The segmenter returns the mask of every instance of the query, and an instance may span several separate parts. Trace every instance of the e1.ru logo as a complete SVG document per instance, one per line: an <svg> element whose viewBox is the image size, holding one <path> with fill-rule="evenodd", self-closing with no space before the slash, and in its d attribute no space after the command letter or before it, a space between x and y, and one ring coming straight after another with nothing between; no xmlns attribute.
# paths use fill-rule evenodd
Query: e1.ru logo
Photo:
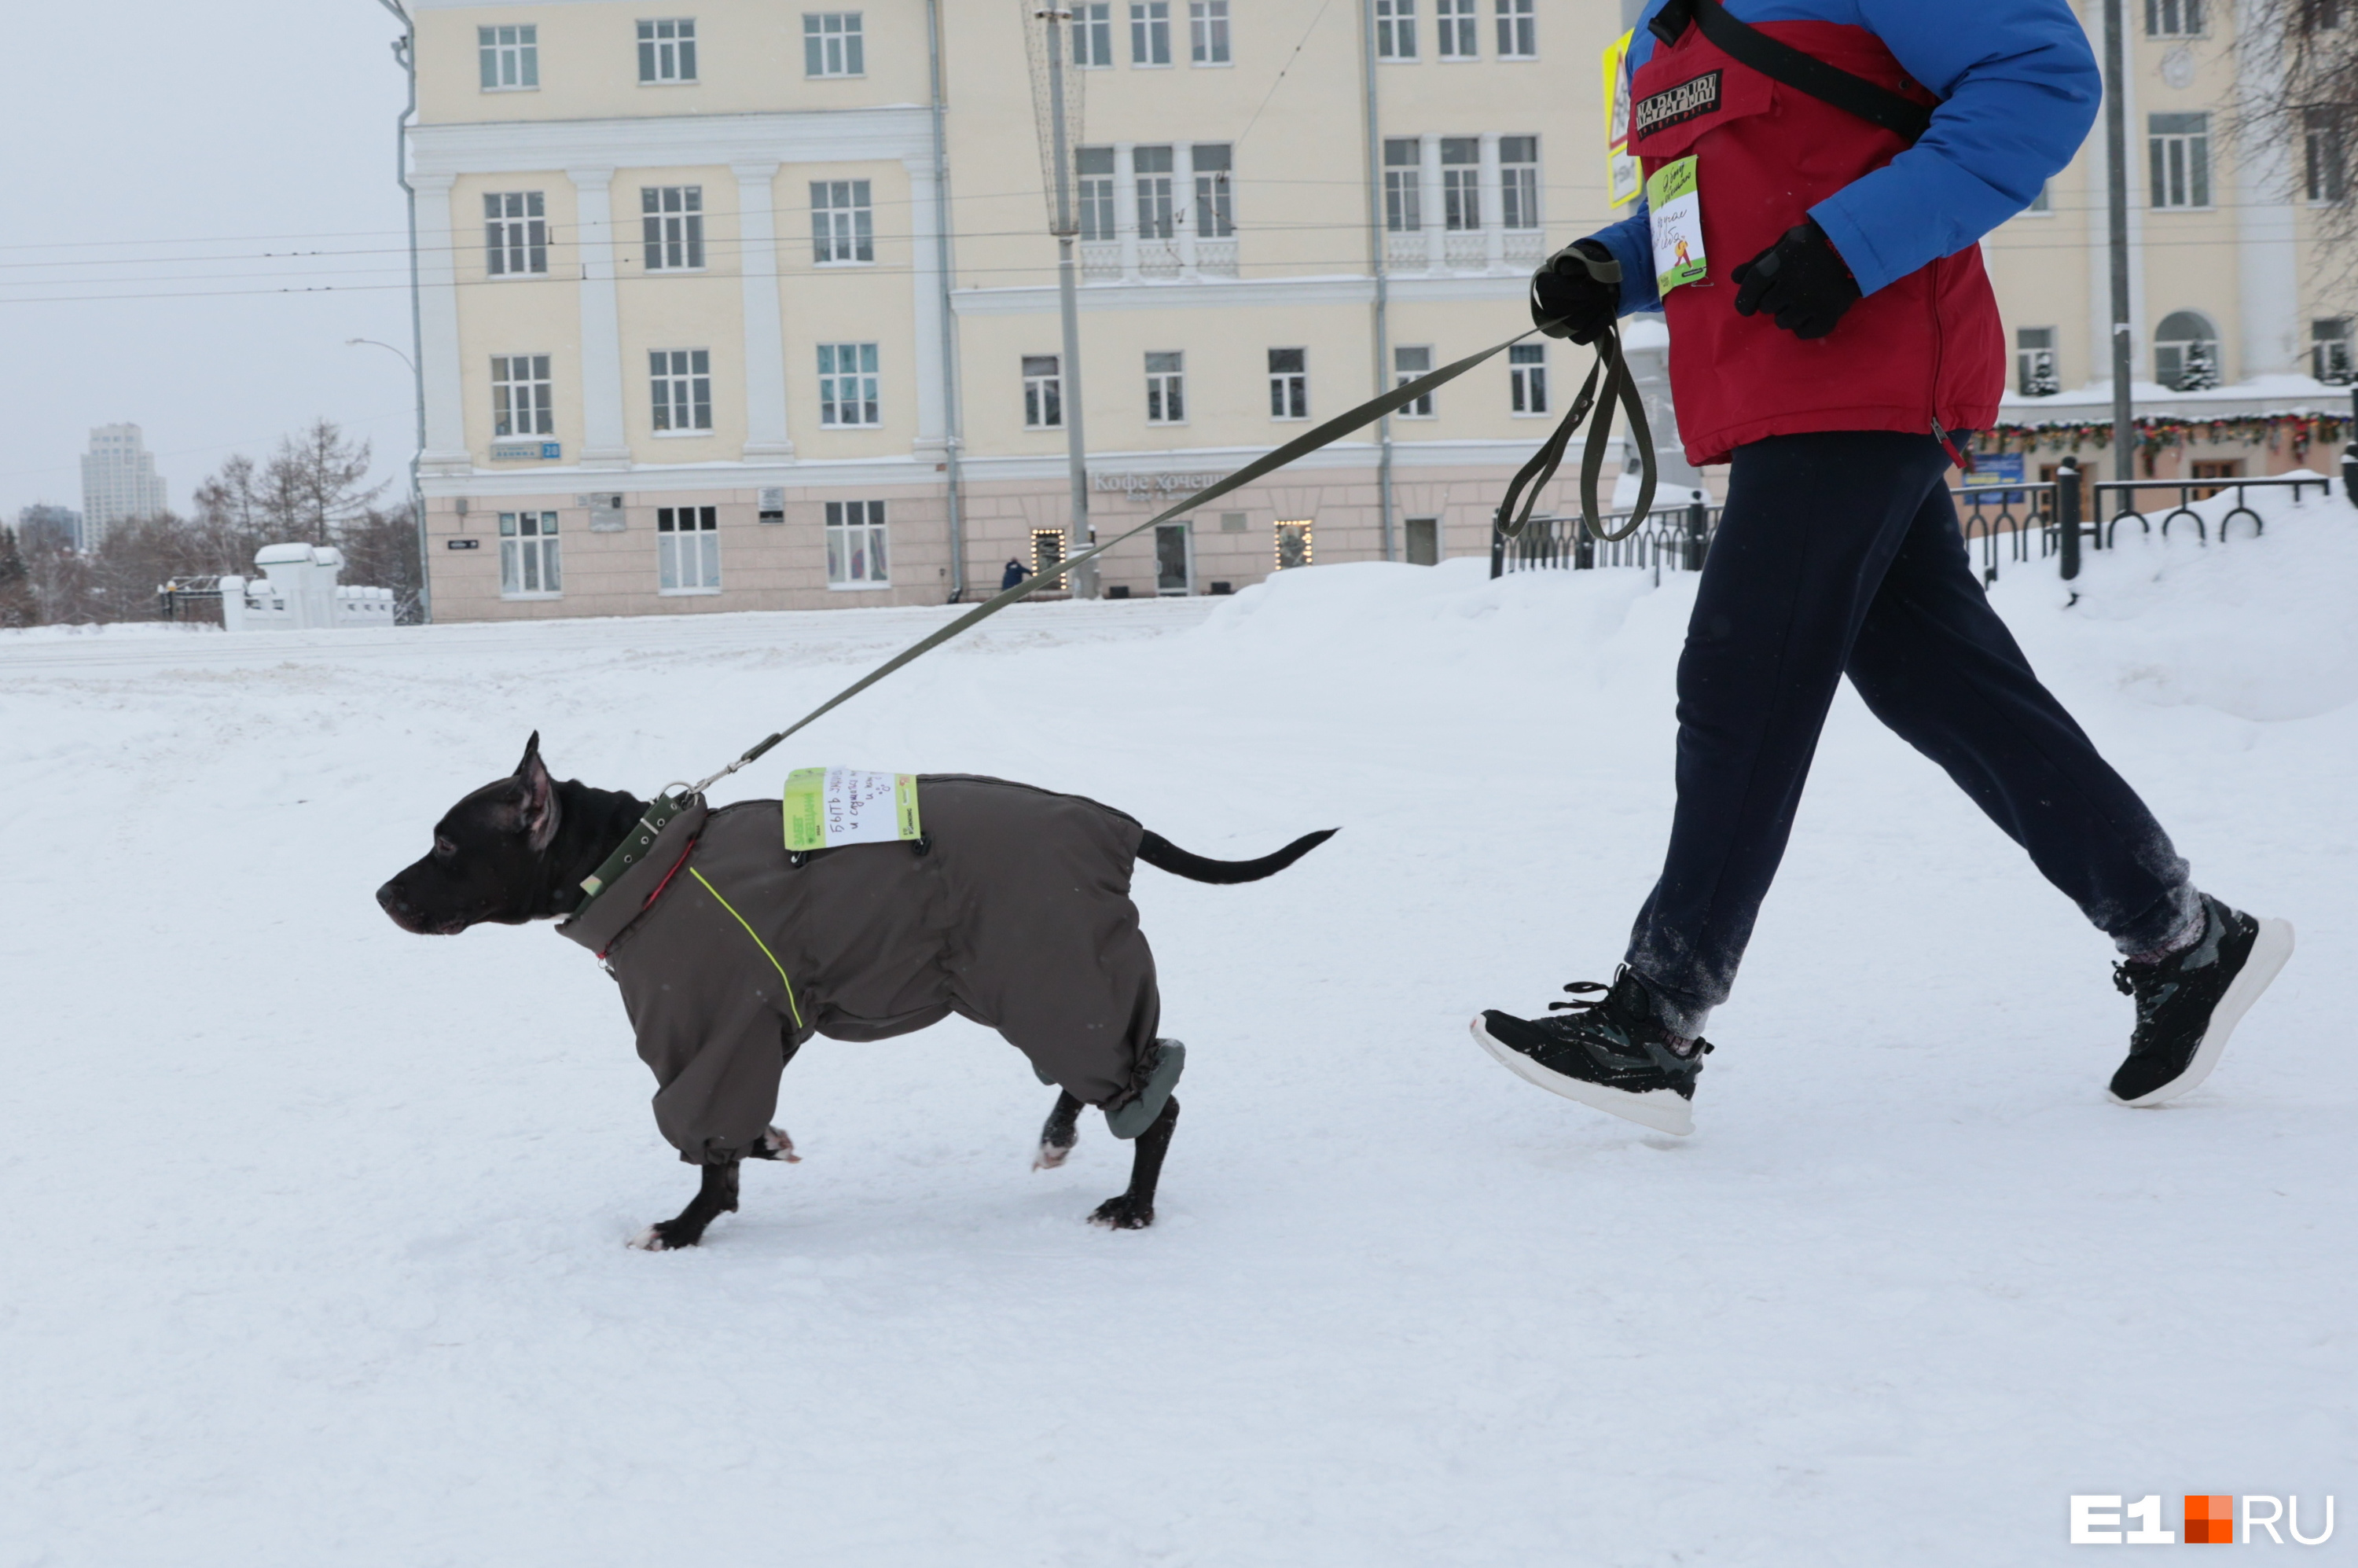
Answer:
<svg viewBox="0 0 2358 1568"><path fill-rule="evenodd" d="M2162 1503L2159 1495L2147 1495L2127 1504L2121 1495L2072 1495L2070 1499L2070 1544L2168 1544L2179 1542L2180 1534L2162 1526ZM2312 1538L2300 1533L2299 1498L2248 1494L2242 1498L2242 1539L2247 1545L2255 1540L2255 1530L2265 1530L2275 1544L2286 1544L2279 1524L2290 1532L2293 1543L2312 1546L2325 1543L2333 1532L2334 1498L2326 1497L2322 1531ZM2231 1495L2183 1495L2183 1543L2231 1544L2236 1541L2236 1498Z"/></svg>

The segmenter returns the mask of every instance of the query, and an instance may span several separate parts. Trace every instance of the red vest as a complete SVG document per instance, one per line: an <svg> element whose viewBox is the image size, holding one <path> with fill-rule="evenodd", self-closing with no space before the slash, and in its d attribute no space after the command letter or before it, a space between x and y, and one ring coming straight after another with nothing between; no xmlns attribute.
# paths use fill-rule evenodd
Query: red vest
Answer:
<svg viewBox="0 0 2358 1568"><path fill-rule="evenodd" d="M2005 378L2004 331L1977 244L1927 265L1856 303L1828 337L1806 342L1776 327L1768 315L1737 316L1731 270L1758 254L1807 217L1809 209L1906 150L1899 136L1735 62L1691 25L1674 48L1659 46L1633 74L1633 146L1648 174L1676 158L1695 155L1707 276L1665 297L1674 407L1687 456L1695 464L1725 462L1736 447L1770 436L1828 430L1888 430L1930 434L1934 421L1951 432L1986 429L1995 417ZM1804 21L1759 23L1758 29L1829 63L1926 103L1933 102L1872 33L1850 25Z"/></svg>

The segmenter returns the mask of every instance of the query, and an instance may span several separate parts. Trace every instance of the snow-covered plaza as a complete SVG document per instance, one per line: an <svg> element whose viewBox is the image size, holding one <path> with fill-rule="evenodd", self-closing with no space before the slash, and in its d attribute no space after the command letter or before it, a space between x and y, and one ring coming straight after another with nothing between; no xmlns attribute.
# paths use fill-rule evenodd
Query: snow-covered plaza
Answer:
<svg viewBox="0 0 2358 1568"><path fill-rule="evenodd" d="M2358 1479L2358 1139L2348 994L2358 968L2358 515L2341 496L2267 511L2265 537L2122 539L2067 592L2050 562L2007 563L1991 594L2046 678L2167 824L2206 890L2298 927L2300 948L2199 1093L2151 1112L2105 1099L2132 1022L2104 943L1949 783L1843 694L1683 1141L1652 1134L1518 1083L1466 1038L1478 1008L1539 1009L1567 980L1609 979L1669 822L1673 671L1692 577L1365 565L1294 571L1231 600L1021 606L875 688L722 788L741 799L811 763L995 774L1103 799L1200 855L1251 857L1322 826L1341 836L1272 881L1226 889L1138 871L1171 1034L1189 1044L1185 1105L1152 1230L1113 1234L1082 1223L1128 1168L1094 1113L1065 1169L1026 1168L1052 1095L998 1039L963 1022L875 1045L815 1041L788 1069L781 1112L805 1162L748 1169L743 1209L680 1254L623 1246L695 1186L654 1128L627 1019L596 963L542 927L407 936L371 900L458 795L509 770L534 729L557 774L641 794L708 773L954 611L835 611L233 635L153 627L0 633L0 775L15 806L0 944L7 1092L0 1100L13 1262L0 1276L0 1564L387 1568L724 1562L887 1565L2016 1564L2063 1558L2071 1494L2297 1493L2305 1511ZM2348 1520L2315 1559L2358 1555Z"/></svg>

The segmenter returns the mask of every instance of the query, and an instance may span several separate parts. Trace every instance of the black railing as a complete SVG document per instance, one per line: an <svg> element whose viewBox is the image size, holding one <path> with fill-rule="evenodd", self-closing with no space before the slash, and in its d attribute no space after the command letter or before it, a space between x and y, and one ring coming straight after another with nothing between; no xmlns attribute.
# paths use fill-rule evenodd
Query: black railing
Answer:
<svg viewBox="0 0 2358 1568"><path fill-rule="evenodd" d="M2331 493L2331 484L2322 478L2215 478L2167 481L2100 481L2095 484L2097 521L2092 531L2099 548L2112 548L2120 521L2134 517L2147 535L2156 531L2147 510L2136 504L2137 492L2174 492L2176 503L2160 519L2159 533L2166 539L2171 524L2183 518L2192 524L2199 540L2210 542L2205 521L2191 503L2228 491L2234 491L2236 504L2219 519L2221 543L2225 541L2236 517L2249 518L2255 538L2265 528L2259 514L2248 506L2246 492L2254 488L2290 488L2297 502L2305 487ZM2109 516L2104 514L2104 501L2109 495L2115 503Z"/></svg>
<svg viewBox="0 0 2358 1568"><path fill-rule="evenodd" d="M1538 569L1586 569L1623 568L1655 570L1700 570L1718 525L1721 509L1697 503L1682 508L1655 512L1628 537L1603 541L1590 534L1580 517L1532 516L1512 538L1494 530L1491 545L1491 577ZM1631 514L1609 514L1600 520L1608 531L1620 528Z"/></svg>
<svg viewBox="0 0 2358 1568"><path fill-rule="evenodd" d="M2058 481L2013 482L1953 489L1951 492L1969 555L1978 543L1985 584L1997 580L2002 558L2023 563L2066 552L2067 534L2058 516L2068 509L2074 524L2078 518L2079 484L2076 473L2065 469ZM2066 578L2077 576L2076 550L2062 570Z"/></svg>

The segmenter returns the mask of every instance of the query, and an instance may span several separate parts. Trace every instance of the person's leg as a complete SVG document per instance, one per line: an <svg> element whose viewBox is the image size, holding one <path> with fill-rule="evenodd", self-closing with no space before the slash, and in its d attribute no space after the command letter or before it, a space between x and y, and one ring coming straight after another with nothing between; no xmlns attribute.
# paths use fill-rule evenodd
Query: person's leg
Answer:
<svg viewBox="0 0 2358 1568"><path fill-rule="evenodd" d="M2200 921L2200 905L2184 861L2147 807L2038 678L1971 568L1950 495L1938 486L1927 495L1859 631L1847 668L1855 687L1878 719L1942 768L2127 956L2158 954Z"/></svg>
<svg viewBox="0 0 2358 1568"><path fill-rule="evenodd" d="M1679 668L1677 804L1663 871L1636 921L1625 962L1644 983L1664 1024L1680 1035L1699 1036L1707 1012L1725 999L1782 854L1828 707L1885 571L1929 493L1941 488L1947 458L1931 436L1849 432L1775 437L1736 451L1724 517L1704 566Z"/></svg>

